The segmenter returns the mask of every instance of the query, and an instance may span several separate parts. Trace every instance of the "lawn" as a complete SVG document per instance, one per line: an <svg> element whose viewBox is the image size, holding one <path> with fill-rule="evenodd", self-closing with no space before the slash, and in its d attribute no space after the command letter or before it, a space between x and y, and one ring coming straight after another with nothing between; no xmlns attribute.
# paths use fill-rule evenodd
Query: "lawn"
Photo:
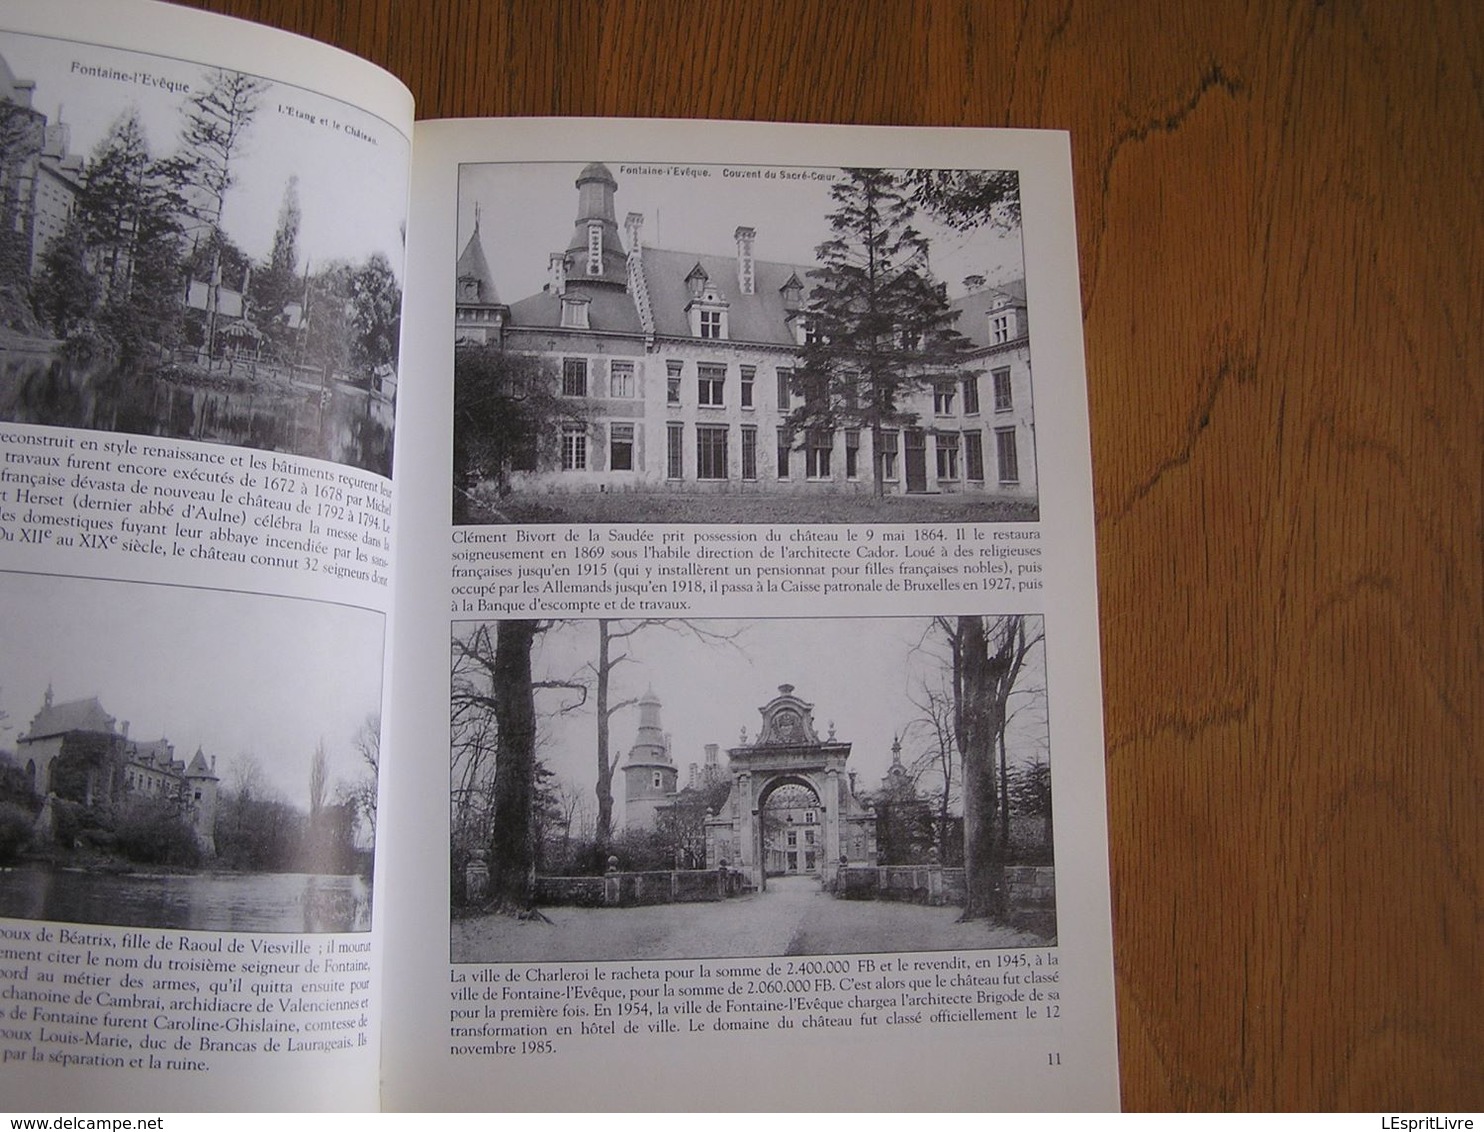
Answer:
<svg viewBox="0 0 1484 1132"><path fill-rule="evenodd" d="M968 494L874 497L863 495L660 493L543 494L515 492L498 502L487 496L485 505L471 507L471 523L758 523L773 524L1035 522L1040 516L1037 502Z"/></svg>

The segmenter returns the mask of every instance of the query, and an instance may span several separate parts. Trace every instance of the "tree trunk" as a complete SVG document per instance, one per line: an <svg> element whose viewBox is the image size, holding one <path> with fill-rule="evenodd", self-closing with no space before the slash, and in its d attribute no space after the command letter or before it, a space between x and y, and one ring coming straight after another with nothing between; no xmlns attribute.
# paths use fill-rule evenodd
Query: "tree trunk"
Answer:
<svg viewBox="0 0 1484 1132"><path fill-rule="evenodd" d="M534 621L506 620L499 622L491 685L497 728L497 759L493 793L493 814L489 864L491 901L504 910L522 910L529 906L535 855L533 827L536 757L536 726L531 654L537 628Z"/></svg>
<svg viewBox="0 0 1484 1132"><path fill-rule="evenodd" d="M612 766L609 759L610 732L609 693L609 680L611 667L609 621L599 618L599 656L596 668L597 750L597 777L596 794L598 807L595 840L599 850L605 852L611 839L613 818Z"/></svg>
<svg viewBox="0 0 1484 1132"><path fill-rule="evenodd" d="M1002 725L997 743L998 752L999 826L999 843L1000 857L1002 861L1008 859L1010 842L1010 802L1007 759L1007 746L1004 727Z"/></svg>
<svg viewBox="0 0 1484 1132"><path fill-rule="evenodd" d="M1005 722L1005 697L1001 694L1004 678L1009 666L1002 649L991 655L982 617L960 617L957 622L956 674L955 685L960 695L960 721L963 770L966 903L963 918L1004 918L1006 909L1003 863L996 834L996 747Z"/></svg>

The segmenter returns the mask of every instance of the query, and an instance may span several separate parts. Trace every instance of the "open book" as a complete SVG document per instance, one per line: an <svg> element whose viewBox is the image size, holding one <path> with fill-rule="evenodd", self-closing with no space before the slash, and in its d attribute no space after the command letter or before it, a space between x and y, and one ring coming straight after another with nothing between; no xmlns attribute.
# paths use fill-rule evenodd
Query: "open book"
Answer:
<svg viewBox="0 0 1484 1132"><path fill-rule="evenodd" d="M1063 134L640 121L423 121L396 79L341 52L254 26L161 5L0 3L0 1085L20 1109L1115 1107L1117 1098L1090 475L1068 142Z"/></svg>

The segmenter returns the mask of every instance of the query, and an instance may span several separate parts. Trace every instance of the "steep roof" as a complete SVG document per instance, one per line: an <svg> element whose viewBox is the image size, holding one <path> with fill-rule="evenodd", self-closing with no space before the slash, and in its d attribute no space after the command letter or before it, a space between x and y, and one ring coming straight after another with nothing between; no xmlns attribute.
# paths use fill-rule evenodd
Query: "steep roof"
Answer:
<svg viewBox="0 0 1484 1132"><path fill-rule="evenodd" d="M216 778L213 769L204 756L203 750L199 746L190 763L184 770L187 777Z"/></svg>
<svg viewBox="0 0 1484 1132"><path fill-rule="evenodd" d="M703 254L646 247L642 251L642 264L658 335L690 338L691 332L685 309L692 299L686 281L698 264L706 274L708 283L728 305L729 340L794 346L796 340L788 321L780 289L795 275L805 288L803 302L807 302L809 266L754 259L754 295L742 294L735 256Z"/></svg>
<svg viewBox="0 0 1484 1132"><path fill-rule="evenodd" d="M480 303L499 304L493 277L482 247L477 219L474 229L458 259L456 267L456 280L472 279L477 282Z"/></svg>
<svg viewBox="0 0 1484 1132"><path fill-rule="evenodd" d="M53 704L49 692L47 701L34 718L24 739L32 741L73 731L114 733L115 718L103 709L97 697Z"/></svg>
<svg viewBox="0 0 1484 1132"><path fill-rule="evenodd" d="M589 300L589 330L639 334L643 331L634 302L627 292L607 287L589 287L580 282L568 281L568 295ZM553 292L544 290L512 305L510 311L509 325L514 328L561 328L561 302Z"/></svg>
<svg viewBox="0 0 1484 1132"><path fill-rule="evenodd" d="M642 269L658 336L688 338L692 337L686 309L692 299L687 280L698 265L722 301L727 303L730 341L794 345L796 341L789 324L781 290L792 277L804 285L802 302L807 302L809 265L754 260L755 295L742 295L735 257L644 247L641 252ZM643 330L634 300L628 292L602 286L586 286L582 276L571 276L567 283L567 295L589 300L589 330L640 334ZM561 328L561 301L548 289L511 305L510 326L514 328Z"/></svg>
<svg viewBox="0 0 1484 1132"><path fill-rule="evenodd" d="M961 313L955 324L956 329L977 347L984 348L991 346L989 316L991 312L1011 308L1017 312L1016 332L1011 341L1018 341L1028 335L1028 311L1024 279L1016 279L996 287L987 287L950 301L949 307Z"/></svg>
<svg viewBox="0 0 1484 1132"><path fill-rule="evenodd" d="M142 765L164 770L178 769L182 764L174 759L173 745L166 739L163 738L148 742L134 742L130 744L129 760Z"/></svg>

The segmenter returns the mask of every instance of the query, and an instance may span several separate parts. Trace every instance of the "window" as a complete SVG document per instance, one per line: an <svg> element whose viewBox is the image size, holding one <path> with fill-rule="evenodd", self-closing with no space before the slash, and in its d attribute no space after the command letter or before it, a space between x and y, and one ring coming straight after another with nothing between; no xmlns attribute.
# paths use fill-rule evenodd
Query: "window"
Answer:
<svg viewBox="0 0 1484 1132"><path fill-rule="evenodd" d="M562 468L567 471L585 470L587 466L587 436L581 426L564 426L562 434Z"/></svg>
<svg viewBox="0 0 1484 1132"><path fill-rule="evenodd" d="M663 783L661 771L655 770L652 775L652 787L656 790L662 789Z"/></svg>
<svg viewBox="0 0 1484 1132"><path fill-rule="evenodd" d="M789 477L790 456L792 445L792 437L791 430L786 427L780 427L777 431L777 479L786 481Z"/></svg>
<svg viewBox="0 0 1484 1132"><path fill-rule="evenodd" d="M830 461L833 437L831 432L823 430L811 430L808 436L808 443L806 447L806 477L813 479L830 478Z"/></svg>
<svg viewBox="0 0 1484 1132"><path fill-rule="evenodd" d="M700 314L700 337L704 339L722 339L722 313L718 311L702 310Z"/></svg>
<svg viewBox="0 0 1484 1132"><path fill-rule="evenodd" d="M754 408L754 392L756 367L750 366L742 366L740 370L740 404L742 408Z"/></svg>
<svg viewBox="0 0 1484 1132"><path fill-rule="evenodd" d="M1010 316L1006 314L991 316L991 344L1001 344L1010 341Z"/></svg>
<svg viewBox="0 0 1484 1132"><path fill-rule="evenodd" d="M787 843L791 848L797 845L797 830L789 830L787 833Z"/></svg>
<svg viewBox="0 0 1484 1132"><path fill-rule="evenodd" d="M860 438L860 430L856 429L845 430L845 459L846 463L845 472L847 479L859 479L859 465L858 461Z"/></svg>
<svg viewBox="0 0 1484 1132"><path fill-rule="evenodd" d="M790 407L791 397L790 398L793 373L792 369L784 369L780 368L777 372L777 408L781 411L788 411Z"/></svg>
<svg viewBox="0 0 1484 1132"><path fill-rule="evenodd" d="M879 455L882 471L882 475L885 480L896 480L898 476L899 435L896 431L887 431L880 434L881 447Z"/></svg>
<svg viewBox="0 0 1484 1132"><path fill-rule="evenodd" d="M1011 372L1009 368L1003 368L992 371L992 376L994 392L994 407L996 412L1010 411L1013 407L1013 396L1011 380Z"/></svg>
<svg viewBox="0 0 1484 1132"><path fill-rule="evenodd" d="M825 340L825 336L817 330L812 320L805 320L803 330L803 344L810 345L823 344Z"/></svg>
<svg viewBox="0 0 1484 1132"><path fill-rule="evenodd" d="M804 831L805 835L805 845L815 845L815 835L816 831L812 829L807 829Z"/></svg>
<svg viewBox="0 0 1484 1132"><path fill-rule="evenodd" d="M964 414L978 414L980 410L978 383L977 375L962 379L963 409Z"/></svg>
<svg viewBox="0 0 1484 1132"><path fill-rule="evenodd" d="M938 434L935 439L937 476L941 480L956 480L959 476L959 437L955 434Z"/></svg>
<svg viewBox="0 0 1484 1132"><path fill-rule="evenodd" d="M940 415L953 414L955 387L951 382L939 382L934 385L934 413Z"/></svg>
<svg viewBox="0 0 1484 1132"><path fill-rule="evenodd" d="M602 228L601 223L595 221L589 223L587 231L588 246L587 253L587 274L591 276L602 275Z"/></svg>
<svg viewBox="0 0 1484 1132"><path fill-rule="evenodd" d="M667 361L667 404L678 405L681 401L681 386L683 363L677 360Z"/></svg>
<svg viewBox="0 0 1484 1132"><path fill-rule="evenodd" d="M634 467L634 452L635 426L631 423L622 424L616 423L610 426L610 470L632 471Z"/></svg>
<svg viewBox="0 0 1484 1132"><path fill-rule="evenodd" d="M845 372L845 380L840 391L840 397L842 405L847 412L855 412L859 405L859 396L863 381L863 376L860 371L852 371Z"/></svg>
<svg viewBox="0 0 1484 1132"><path fill-rule="evenodd" d="M757 470L757 430L755 426L744 425L741 429L741 458L742 462L741 475L744 480L754 480L758 479Z"/></svg>
<svg viewBox="0 0 1484 1132"><path fill-rule="evenodd" d="M615 361L611 363L610 382L610 396L614 398L630 399L635 396L635 382L634 363Z"/></svg>
<svg viewBox="0 0 1484 1132"><path fill-rule="evenodd" d="M816 810L810 810L806 811L805 818L805 823L811 825L816 824L817 818Z"/></svg>
<svg viewBox="0 0 1484 1132"><path fill-rule="evenodd" d="M997 452L998 478L1001 483L1019 483L1016 432L1014 428L995 429Z"/></svg>
<svg viewBox="0 0 1484 1132"><path fill-rule="evenodd" d="M966 479L980 481L984 480L983 438L981 433L976 430L963 433L964 454L966 469Z"/></svg>
<svg viewBox="0 0 1484 1132"><path fill-rule="evenodd" d="M696 430L697 436L697 478L703 480L719 480L727 478L727 426L699 425Z"/></svg>
<svg viewBox="0 0 1484 1132"><path fill-rule="evenodd" d="M588 315L589 304L586 300L574 299L563 299L562 304L561 323L563 327L586 329L590 326Z"/></svg>
<svg viewBox="0 0 1484 1132"><path fill-rule="evenodd" d="M587 359L575 358L568 358L563 360L562 379L562 391L565 396L574 397L587 397Z"/></svg>
<svg viewBox="0 0 1484 1132"><path fill-rule="evenodd" d="M724 386L726 371L725 366L702 364L698 366L698 404L704 406L721 407L724 403Z"/></svg>
<svg viewBox="0 0 1484 1132"><path fill-rule="evenodd" d="M677 480L683 478L683 425L676 423L668 423L667 428L667 450L666 473L668 479Z"/></svg>

